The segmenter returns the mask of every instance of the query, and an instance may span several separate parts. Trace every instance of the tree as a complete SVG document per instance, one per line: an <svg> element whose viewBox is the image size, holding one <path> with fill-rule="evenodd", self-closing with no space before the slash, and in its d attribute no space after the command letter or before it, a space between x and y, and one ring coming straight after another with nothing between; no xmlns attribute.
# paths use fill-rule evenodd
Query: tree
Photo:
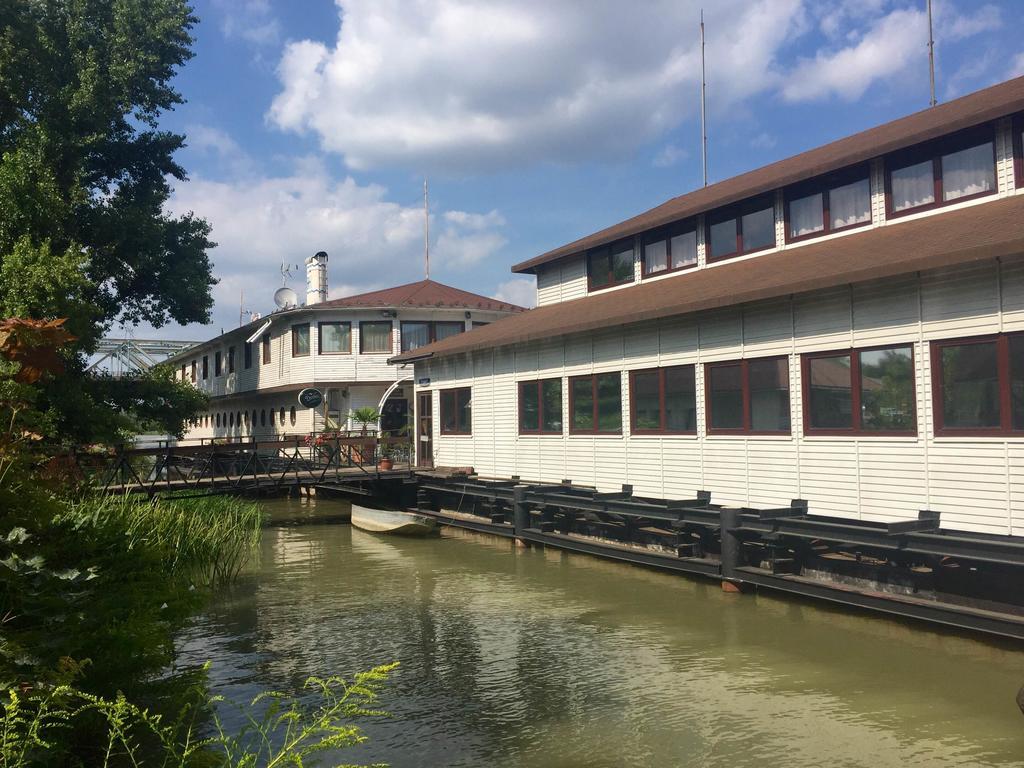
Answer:
<svg viewBox="0 0 1024 768"><path fill-rule="evenodd" d="M0 5L0 315L42 319L67 318L67 329L79 339L68 352L67 373L53 380L40 399L40 407L52 412L59 431L67 437L91 439L73 426L98 423L80 413L110 399L92 382L85 383L84 357L113 322L153 324L207 322L212 305L209 224L191 214L175 217L164 212L173 180L186 180L185 171L172 157L184 144L184 136L158 129L160 115L183 101L170 82L178 68L191 58L192 28L198 22L186 0L21 0ZM146 385L143 389L173 395L175 388Z"/></svg>

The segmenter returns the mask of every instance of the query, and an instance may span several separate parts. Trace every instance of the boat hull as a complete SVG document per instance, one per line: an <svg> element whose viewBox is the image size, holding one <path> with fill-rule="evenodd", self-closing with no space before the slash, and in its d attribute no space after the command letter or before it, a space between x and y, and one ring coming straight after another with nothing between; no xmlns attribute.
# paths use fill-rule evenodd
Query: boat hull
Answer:
<svg viewBox="0 0 1024 768"><path fill-rule="evenodd" d="M425 536L436 532L436 522L433 518L408 512L378 509L351 504L351 522L353 526L369 532L409 536Z"/></svg>

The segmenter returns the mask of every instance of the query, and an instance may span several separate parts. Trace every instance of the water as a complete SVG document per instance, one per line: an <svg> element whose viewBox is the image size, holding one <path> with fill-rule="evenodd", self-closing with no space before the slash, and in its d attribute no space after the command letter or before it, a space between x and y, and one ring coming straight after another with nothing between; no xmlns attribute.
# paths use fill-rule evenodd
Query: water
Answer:
<svg viewBox="0 0 1024 768"><path fill-rule="evenodd" d="M337 515L344 502L267 502L276 520L302 519L304 523L266 529L260 558L234 589L219 598L182 639L181 664L211 661L213 690L240 702L265 689L297 690L307 675L346 674L394 660L402 662L380 704L394 716L364 722L370 742L337 757L346 762L386 761L395 766L729 766L928 766L1024 766L1024 718L1013 700L1024 679L1024 647L950 634L917 625L777 597L723 594L717 585L551 550L516 550L510 542L449 530L440 540L385 538L336 523L310 523L318 515Z"/></svg>

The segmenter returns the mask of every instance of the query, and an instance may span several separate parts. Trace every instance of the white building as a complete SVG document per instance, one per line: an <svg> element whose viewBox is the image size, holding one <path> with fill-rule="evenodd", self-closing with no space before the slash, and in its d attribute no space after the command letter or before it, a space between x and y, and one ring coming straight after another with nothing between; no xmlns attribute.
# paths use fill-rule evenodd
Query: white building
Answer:
<svg viewBox="0 0 1024 768"><path fill-rule="evenodd" d="M305 306L283 309L177 354L168 361L180 379L191 383L210 396L209 408L189 428L185 438L251 438L264 439L358 428L350 419L351 411L363 407L377 408L387 389L398 383L381 410L381 429L392 434L409 423L412 367L388 365L389 357L453 335L458 335L523 310L519 307L428 280L378 291L327 301L326 253L307 259L308 290ZM297 401L298 392L309 387L322 391L325 405L313 410L303 408Z"/></svg>
<svg viewBox="0 0 1024 768"><path fill-rule="evenodd" d="M678 197L625 221L512 267L514 272L537 275L540 306L496 325L395 356L395 363L414 363L421 429L439 466L472 466L482 475L557 482L564 478L610 491L628 482L639 495L689 499L697 489L708 489L719 503L771 507L802 497L816 514L884 522L912 518L922 509L940 511L944 528L1024 536L1024 78L1019 78Z"/></svg>

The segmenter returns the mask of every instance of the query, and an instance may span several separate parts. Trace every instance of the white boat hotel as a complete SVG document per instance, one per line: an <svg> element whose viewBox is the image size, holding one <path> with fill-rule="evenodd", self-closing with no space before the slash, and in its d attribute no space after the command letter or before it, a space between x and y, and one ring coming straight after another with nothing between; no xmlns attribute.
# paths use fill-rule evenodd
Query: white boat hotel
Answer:
<svg viewBox="0 0 1024 768"><path fill-rule="evenodd" d="M290 306L179 353L168 360L180 379L191 383L210 396L209 410L192 423L184 438L249 438L266 439L361 428L352 422L351 411L362 407L381 408L380 430L393 435L405 428L411 415L411 366L388 365L390 357L489 323L523 308L429 280L327 301L327 254L322 252L306 260L307 290L305 306ZM325 403L314 410L301 407L296 397L303 388L319 388Z"/></svg>
<svg viewBox="0 0 1024 768"><path fill-rule="evenodd" d="M432 446L420 463L474 467L480 475L552 482L566 479L610 491L630 483L638 495L685 499L706 488L718 503L771 508L804 498L814 514L878 521L912 520L920 510L940 511L944 529L1024 536L1024 79L1020 77L670 200L655 208L513 267L514 272L537 276L539 306L474 331L399 352L392 360L415 366L419 444Z"/></svg>

